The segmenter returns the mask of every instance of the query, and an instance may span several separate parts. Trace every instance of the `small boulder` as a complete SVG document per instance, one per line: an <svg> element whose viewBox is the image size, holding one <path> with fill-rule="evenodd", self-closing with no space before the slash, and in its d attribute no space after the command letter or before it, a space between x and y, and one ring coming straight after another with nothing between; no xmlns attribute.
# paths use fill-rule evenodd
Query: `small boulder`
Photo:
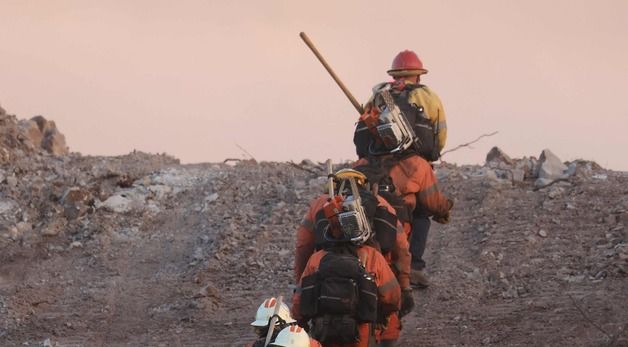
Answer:
<svg viewBox="0 0 628 347"><path fill-rule="evenodd" d="M563 179L568 177L567 170L567 166L562 163L559 158L548 149L545 149L541 154L538 163L538 179L535 183L536 187L541 187L546 185L557 179Z"/></svg>
<svg viewBox="0 0 628 347"><path fill-rule="evenodd" d="M508 166L514 163L512 159L504 152L498 147L493 147L488 153L486 157L486 165L490 167L498 167L500 163L506 164Z"/></svg>
<svg viewBox="0 0 628 347"><path fill-rule="evenodd" d="M59 132L55 127L54 129L50 129L45 132L41 145L41 147L49 153L56 155L65 155L69 153L69 149L67 145L66 146L65 136Z"/></svg>
<svg viewBox="0 0 628 347"><path fill-rule="evenodd" d="M23 120L19 121L19 130L22 141L27 148L42 149L54 155L64 155L69 153L69 150L66 144L65 136L59 132L54 121L48 121L42 116L36 116L28 120Z"/></svg>
<svg viewBox="0 0 628 347"><path fill-rule="evenodd" d="M102 207L112 212L120 213L129 212L132 208L132 200L124 196L118 194L110 197L102 203Z"/></svg>

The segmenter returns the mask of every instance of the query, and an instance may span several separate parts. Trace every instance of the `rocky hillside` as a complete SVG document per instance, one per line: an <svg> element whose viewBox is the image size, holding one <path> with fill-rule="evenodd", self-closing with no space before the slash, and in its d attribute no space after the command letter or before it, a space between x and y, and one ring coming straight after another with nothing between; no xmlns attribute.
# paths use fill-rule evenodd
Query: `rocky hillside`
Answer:
<svg viewBox="0 0 628 347"><path fill-rule="evenodd" d="M0 346L239 346L253 338L249 325L260 302L267 296L291 296L294 233L310 199L321 192L324 180L323 165L306 161L299 164L244 161L235 163L181 165L174 157L135 152L121 157L93 157L70 153L54 123L39 118L22 122L2 111L0 129ZM428 246L428 267L433 284L428 290L414 292L418 308L405 319L401 346L495 345L574 345L579 346L628 345L628 173L608 171L587 160L564 163L548 150L536 158L512 159L497 148L491 151L484 166L458 166L441 162L435 168L443 189L456 203L450 225L433 225Z"/></svg>

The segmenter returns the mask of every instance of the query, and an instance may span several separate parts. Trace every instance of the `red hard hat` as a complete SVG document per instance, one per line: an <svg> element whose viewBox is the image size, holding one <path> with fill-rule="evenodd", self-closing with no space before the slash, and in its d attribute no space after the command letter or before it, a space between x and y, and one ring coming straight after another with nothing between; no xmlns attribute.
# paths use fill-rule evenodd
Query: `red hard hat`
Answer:
<svg viewBox="0 0 628 347"><path fill-rule="evenodd" d="M415 52L409 50L405 50L396 55L392 63L391 69L386 72L393 77L401 77L417 75L425 74L429 71L423 68L423 64Z"/></svg>

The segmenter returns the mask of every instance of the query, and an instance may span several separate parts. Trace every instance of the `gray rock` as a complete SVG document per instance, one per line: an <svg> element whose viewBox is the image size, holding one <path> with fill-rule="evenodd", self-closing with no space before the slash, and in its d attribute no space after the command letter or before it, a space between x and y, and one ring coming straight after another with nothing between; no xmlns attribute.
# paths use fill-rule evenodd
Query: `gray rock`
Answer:
<svg viewBox="0 0 628 347"><path fill-rule="evenodd" d="M76 219L86 214L91 209L91 205L93 205L93 198L90 192L79 187L71 187L64 193L60 201L64 209L64 216L69 220Z"/></svg>
<svg viewBox="0 0 628 347"><path fill-rule="evenodd" d="M22 235L25 233L32 231L32 225L31 223L23 222L19 222L18 224L17 222L16 228L19 234Z"/></svg>
<svg viewBox="0 0 628 347"><path fill-rule="evenodd" d="M28 120L19 120L18 125L19 133L23 143L27 148L34 149L42 149L54 155L65 155L69 153L69 150L66 144L65 136L59 132L54 121L48 121L42 116L36 116Z"/></svg>
<svg viewBox="0 0 628 347"><path fill-rule="evenodd" d="M13 240L16 240L22 235L19 230L16 226L11 226L13 227L9 227L7 231L8 233L9 238Z"/></svg>
<svg viewBox="0 0 628 347"><path fill-rule="evenodd" d="M113 195L103 202L101 206L107 210L118 213L124 213L130 211L132 208L132 200L128 198L118 194L119 195Z"/></svg>
<svg viewBox="0 0 628 347"><path fill-rule="evenodd" d="M500 163L511 165L515 162L504 152L498 147L493 147L488 153L486 157L486 165L490 167L498 167Z"/></svg>
<svg viewBox="0 0 628 347"><path fill-rule="evenodd" d="M33 120L20 120L18 123L18 127L20 132L22 136L23 142L26 146L32 149L40 148L43 139L43 135L37 122Z"/></svg>
<svg viewBox="0 0 628 347"><path fill-rule="evenodd" d="M532 157L533 158L524 157L524 158L516 161L515 166L514 164L515 169L519 169L524 171L524 178L529 178L534 177L536 178L538 174L538 170L536 172L537 162L536 158Z"/></svg>
<svg viewBox="0 0 628 347"><path fill-rule="evenodd" d="M544 149L541 155L538 162L538 178L535 184L537 187L541 187L550 183L555 180L559 179L563 179L568 177L567 170L568 168L561 162L559 158L548 149Z"/></svg>
<svg viewBox="0 0 628 347"><path fill-rule="evenodd" d="M149 187L148 185L148 190L154 194L156 199L158 200L162 200L168 196L172 191L172 187L165 185L150 185Z"/></svg>
<svg viewBox="0 0 628 347"><path fill-rule="evenodd" d="M538 177L541 178L555 179L562 178L566 177L566 172L568 168L561 162L559 158L548 149L545 149L541 154L539 161L539 168Z"/></svg>
<svg viewBox="0 0 628 347"><path fill-rule="evenodd" d="M18 183L18 179L14 176L16 175L13 175L6 177L6 181L8 186L11 187L16 187Z"/></svg>
<svg viewBox="0 0 628 347"><path fill-rule="evenodd" d="M66 224L64 219L57 219L43 228L40 233L45 236L55 236L57 235L65 228Z"/></svg>
<svg viewBox="0 0 628 347"><path fill-rule="evenodd" d="M485 171L485 177L490 180L492 181L496 181L499 180L497 173L493 170L489 169Z"/></svg>
<svg viewBox="0 0 628 347"><path fill-rule="evenodd" d="M512 177L512 181L515 182L520 182L524 181L525 175L525 171L521 169L514 169L510 170Z"/></svg>
<svg viewBox="0 0 628 347"><path fill-rule="evenodd" d="M205 198L205 200L207 203L211 203L215 201L219 198L219 194L217 193L213 193L209 195Z"/></svg>
<svg viewBox="0 0 628 347"><path fill-rule="evenodd" d="M13 215L15 211L19 208L18 204L15 201L11 200L0 200L0 217L2 217L7 218L9 215Z"/></svg>
<svg viewBox="0 0 628 347"><path fill-rule="evenodd" d="M540 231L539 229L538 235L544 238L545 238L549 235L548 234L545 230L541 229Z"/></svg>
<svg viewBox="0 0 628 347"><path fill-rule="evenodd" d="M59 132L55 127L46 131L43 135L44 137L40 146L49 153L60 156L61 155L65 155L69 153L69 149L66 143L65 136Z"/></svg>

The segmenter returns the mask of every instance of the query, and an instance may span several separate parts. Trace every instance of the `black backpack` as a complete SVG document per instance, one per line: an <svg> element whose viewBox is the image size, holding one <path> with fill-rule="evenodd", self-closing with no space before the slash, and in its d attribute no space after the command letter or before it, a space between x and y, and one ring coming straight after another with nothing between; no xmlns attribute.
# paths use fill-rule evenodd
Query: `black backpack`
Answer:
<svg viewBox="0 0 628 347"><path fill-rule="evenodd" d="M425 87L422 85L407 85L400 91L392 88L391 95L395 103L412 127L417 138L418 150L414 146L403 152L412 151L429 161L437 161L440 157L438 138L438 133L439 129L435 129L431 120L427 118L422 105L410 104L408 101L409 94L415 89ZM375 142L372 134L363 122L361 121L357 124L353 139L358 157L362 158L370 156L370 148L372 148Z"/></svg>
<svg viewBox="0 0 628 347"><path fill-rule="evenodd" d="M362 323L374 323L377 319L377 286L371 274L367 273L360 261L354 248L349 245L339 245L329 249L327 254L322 258L317 272L303 278L301 286L301 300L300 313L306 319L311 321L310 335L322 343L335 343L339 344L354 343L359 339L358 325Z"/></svg>

